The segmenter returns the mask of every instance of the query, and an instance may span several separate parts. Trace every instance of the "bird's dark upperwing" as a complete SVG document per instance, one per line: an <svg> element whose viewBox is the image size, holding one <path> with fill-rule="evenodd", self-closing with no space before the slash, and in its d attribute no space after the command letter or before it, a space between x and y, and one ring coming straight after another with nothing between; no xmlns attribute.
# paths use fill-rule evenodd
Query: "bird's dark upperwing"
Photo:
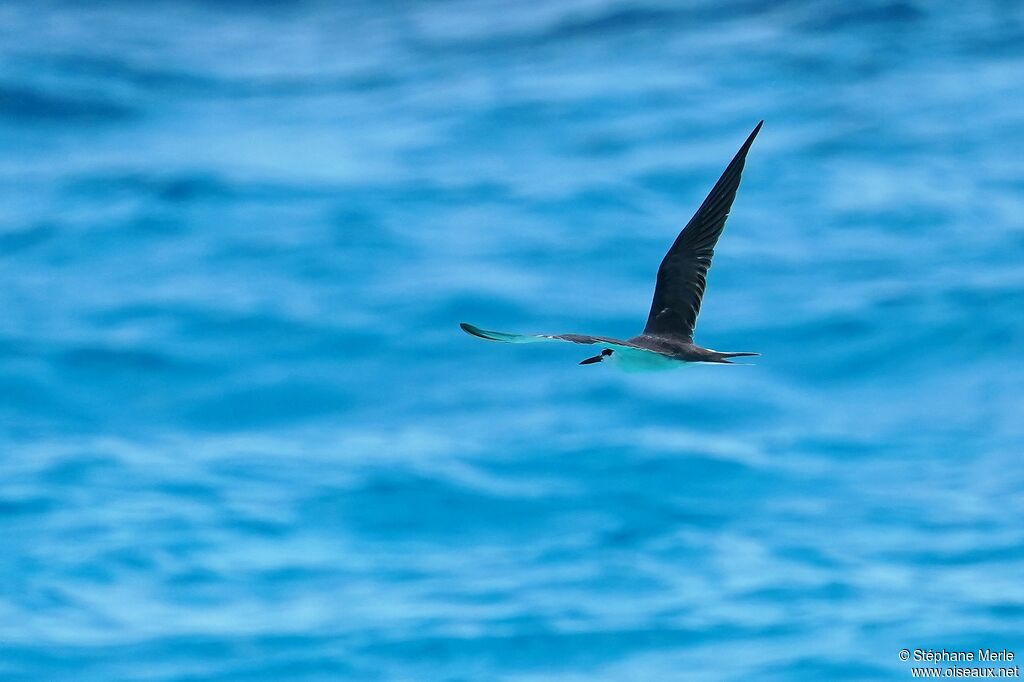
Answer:
<svg viewBox="0 0 1024 682"><path fill-rule="evenodd" d="M714 248L722 232L738 188L747 153L764 121L760 121L737 153L698 210L681 232L660 265L652 306L644 333L681 339L692 342L694 330L706 284L706 276L711 264Z"/></svg>

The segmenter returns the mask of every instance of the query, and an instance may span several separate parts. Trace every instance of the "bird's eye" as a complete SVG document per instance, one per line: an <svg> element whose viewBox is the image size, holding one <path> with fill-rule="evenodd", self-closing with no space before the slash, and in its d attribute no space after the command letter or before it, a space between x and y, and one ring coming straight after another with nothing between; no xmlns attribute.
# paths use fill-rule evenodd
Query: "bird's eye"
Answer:
<svg viewBox="0 0 1024 682"><path fill-rule="evenodd" d="M603 349L602 351L602 355L605 356L609 356L614 352L610 349Z"/></svg>

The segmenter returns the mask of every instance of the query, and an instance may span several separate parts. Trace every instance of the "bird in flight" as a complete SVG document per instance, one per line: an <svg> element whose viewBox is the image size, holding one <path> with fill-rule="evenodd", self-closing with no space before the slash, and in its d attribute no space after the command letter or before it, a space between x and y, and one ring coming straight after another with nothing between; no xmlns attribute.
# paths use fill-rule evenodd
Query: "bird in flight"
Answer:
<svg viewBox="0 0 1024 682"><path fill-rule="evenodd" d="M645 328L640 335L626 340L581 334L527 335L484 330L467 323L461 323L461 328L469 334L488 340L509 343L531 343L557 341L603 346L600 354L583 360L580 365L609 362L629 371L669 369L696 362L730 364L730 358L759 355L751 352L721 352L701 347L693 343L693 335L715 246L722 232L737 191L748 150L763 124L761 120L736 154L695 214L679 234L660 265L652 304Z"/></svg>

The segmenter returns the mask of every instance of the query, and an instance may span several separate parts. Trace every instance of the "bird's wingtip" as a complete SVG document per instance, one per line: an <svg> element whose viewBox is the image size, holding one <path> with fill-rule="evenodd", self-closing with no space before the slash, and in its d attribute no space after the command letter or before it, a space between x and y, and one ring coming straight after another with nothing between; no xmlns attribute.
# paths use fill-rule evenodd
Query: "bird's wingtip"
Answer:
<svg viewBox="0 0 1024 682"><path fill-rule="evenodd" d="M760 120L745 141L737 154L737 158L735 160L744 158L747 152L763 126L764 120Z"/></svg>
<svg viewBox="0 0 1024 682"><path fill-rule="evenodd" d="M489 340L495 340L493 337L489 336L486 331L468 323L461 322L459 327L468 334L481 338Z"/></svg>

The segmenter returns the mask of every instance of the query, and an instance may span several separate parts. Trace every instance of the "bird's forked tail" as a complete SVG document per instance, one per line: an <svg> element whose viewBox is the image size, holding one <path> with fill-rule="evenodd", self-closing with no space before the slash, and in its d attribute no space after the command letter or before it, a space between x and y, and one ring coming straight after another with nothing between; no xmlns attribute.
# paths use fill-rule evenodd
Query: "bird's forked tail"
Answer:
<svg viewBox="0 0 1024 682"><path fill-rule="evenodd" d="M718 352L714 361L726 364L735 364L730 362L729 358L759 356L761 353L751 352Z"/></svg>

